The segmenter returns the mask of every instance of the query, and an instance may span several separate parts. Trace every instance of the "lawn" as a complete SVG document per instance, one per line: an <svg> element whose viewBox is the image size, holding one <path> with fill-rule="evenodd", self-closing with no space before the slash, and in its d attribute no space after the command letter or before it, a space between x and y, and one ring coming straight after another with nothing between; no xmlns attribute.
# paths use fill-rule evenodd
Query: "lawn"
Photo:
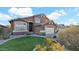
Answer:
<svg viewBox="0 0 79 59"><path fill-rule="evenodd" d="M37 37L33 37L29 36L27 37L23 37L14 39L7 42L2 45L0 45L0 51L32 51L36 44L42 44L44 42L44 38Z"/></svg>

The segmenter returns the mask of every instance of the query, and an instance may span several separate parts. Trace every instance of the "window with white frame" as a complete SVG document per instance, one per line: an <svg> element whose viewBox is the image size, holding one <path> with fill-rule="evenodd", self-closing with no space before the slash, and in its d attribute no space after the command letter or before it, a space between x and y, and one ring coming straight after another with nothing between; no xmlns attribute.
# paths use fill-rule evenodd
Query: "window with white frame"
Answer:
<svg viewBox="0 0 79 59"><path fill-rule="evenodd" d="M35 23L40 23L40 18L36 17L35 18Z"/></svg>
<svg viewBox="0 0 79 59"><path fill-rule="evenodd" d="M27 31L27 23L25 22L16 22L14 27L14 31Z"/></svg>

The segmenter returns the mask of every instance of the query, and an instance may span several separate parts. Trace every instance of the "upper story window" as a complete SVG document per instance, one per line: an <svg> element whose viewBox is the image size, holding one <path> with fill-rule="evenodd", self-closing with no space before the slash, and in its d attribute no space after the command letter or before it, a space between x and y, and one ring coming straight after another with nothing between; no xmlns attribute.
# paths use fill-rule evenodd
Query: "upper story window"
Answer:
<svg viewBox="0 0 79 59"><path fill-rule="evenodd" d="M35 23L40 23L40 18L35 17Z"/></svg>

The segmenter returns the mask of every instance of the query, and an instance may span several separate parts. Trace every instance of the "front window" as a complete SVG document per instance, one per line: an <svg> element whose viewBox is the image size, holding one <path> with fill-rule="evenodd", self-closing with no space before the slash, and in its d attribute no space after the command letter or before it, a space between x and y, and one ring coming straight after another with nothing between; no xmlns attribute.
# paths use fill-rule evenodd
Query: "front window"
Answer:
<svg viewBox="0 0 79 59"><path fill-rule="evenodd" d="M16 22L15 24L14 31L26 31L27 29L27 23L25 22Z"/></svg>

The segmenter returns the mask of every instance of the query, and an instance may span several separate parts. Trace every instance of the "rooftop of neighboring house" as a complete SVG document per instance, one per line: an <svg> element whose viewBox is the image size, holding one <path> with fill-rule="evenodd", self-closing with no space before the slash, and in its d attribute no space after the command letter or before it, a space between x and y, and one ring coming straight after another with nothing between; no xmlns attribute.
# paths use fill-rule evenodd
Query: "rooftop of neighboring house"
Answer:
<svg viewBox="0 0 79 59"><path fill-rule="evenodd" d="M61 29L65 27L65 25L63 24L58 24L57 27Z"/></svg>
<svg viewBox="0 0 79 59"><path fill-rule="evenodd" d="M10 33L11 31L11 29L7 26L1 25L0 23L0 28L4 29L6 32Z"/></svg>
<svg viewBox="0 0 79 59"><path fill-rule="evenodd" d="M0 24L0 28L9 28L7 26L1 25Z"/></svg>

